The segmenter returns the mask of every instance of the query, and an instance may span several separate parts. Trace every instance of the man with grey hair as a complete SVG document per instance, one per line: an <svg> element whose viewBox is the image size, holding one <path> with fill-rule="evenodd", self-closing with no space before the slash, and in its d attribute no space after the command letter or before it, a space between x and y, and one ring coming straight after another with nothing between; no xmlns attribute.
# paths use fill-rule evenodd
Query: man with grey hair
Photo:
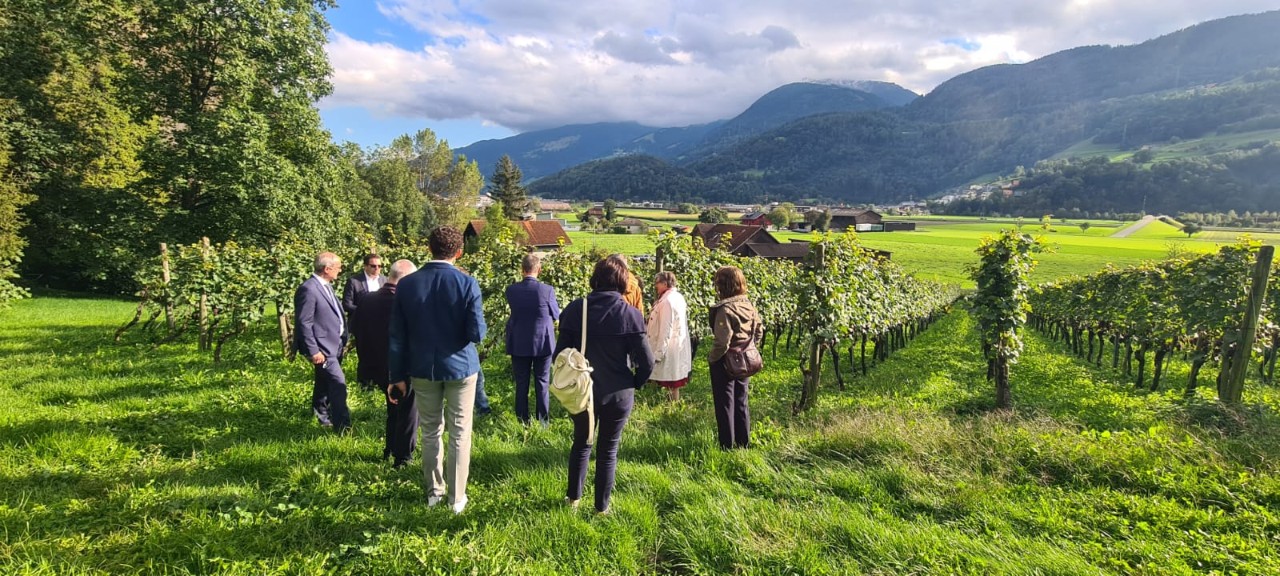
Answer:
<svg viewBox="0 0 1280 576"><path fill-rule="evenodd" d="M560 311L553 286L538 281L537 277L541 270L541 262L538 255L530 253L522 261L523 280L509 286L504 293L511 310L506 327L505 344L507 353L511 356L515 386L515 406L517 417L526 425L530 422L529 393L531 376L533 381L536 416L543 426L549 425L549 388L551 357L556 345L554 324L559 318Z"/></svg>
<svg viewBox="0 0 1280 576"><path fill-rule="evenodd" d="M403 394L390 387L388 358L391 312L394 305L397 285L402 278L415 272L417 268L412 261L402 259L392 263L384 284L376 291L359 295L357 305L360 313L353 316L353 331L360 344L361 364L368 367L367 372L371 378L372 384L386 394L386 421L383 459L394 456L394 467L399 468L408 464L415 444L417 431L416 398L412 388Z"/></svg>
<svg viewBox="0 0 1280 576"><path fill-rule="evenodd" d="M295 348L314 365L312 403L313 413L323 427L331 427L338 433L345 433L351 426L350 413L347 404L347 391L345 378L341 366L341 356L347 340L347 329L340 304L331 285L341 272L342 264L338 256L331 252L322 252L315 257L314 274L300 285L295 294Z"/></svg>

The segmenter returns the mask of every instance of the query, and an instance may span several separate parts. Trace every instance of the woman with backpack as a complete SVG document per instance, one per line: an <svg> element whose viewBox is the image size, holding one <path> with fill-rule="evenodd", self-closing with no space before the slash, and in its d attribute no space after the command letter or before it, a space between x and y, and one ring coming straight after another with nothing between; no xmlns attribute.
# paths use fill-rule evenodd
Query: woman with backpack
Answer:
<svg viewBox="0 0 1280 576"><path fill-rule="evenodd" d="M750 414L748 404L749 377L760 369L760 355L757 348L763 336L763 324L757 311L748 298L745 277L738 267L726 266L718 269L713 278L718 300L709 310L714 341L708 357L719 443L722 449L745 448L749 445Z"/></svg>
<svg viewBox="0 0 1280 576"><path fill-rule="evenodd" d="M586 298L570 302L560 316L560 329L555 355L567 348L581 349L582 343L586 342L585 356L591 367L592 408L571 416L574 424L574 437L569 456L566 501L575 508L583 494L588 462L592 449L590 438L593 415L597 439L594 491L595 510L600 514L607 513L614 484L618 450L623 429L634 406L634 392L644 384L652 372L654 361L646 336L646 324L640 312L622 299L630 273L624 259L617 254L597 263L590 279L591 292ZM585 301L585 339L583 333Z"/></svg>

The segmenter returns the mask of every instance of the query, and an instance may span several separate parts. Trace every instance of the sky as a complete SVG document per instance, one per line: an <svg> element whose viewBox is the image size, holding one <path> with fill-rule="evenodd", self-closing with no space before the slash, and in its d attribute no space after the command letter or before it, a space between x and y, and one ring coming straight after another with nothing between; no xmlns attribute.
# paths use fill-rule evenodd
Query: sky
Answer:
<svg viewBox="0 0 1280 576"><path fill-rule="evenodd" d="M773 0L581 0L345 0L325 14L331 26L326 49L333 68L333 93L319 102L322 118L336 141L352 141L366 147L386 144L398 135L429 128L456 148L477 141L570 124L630 121L656 127L684 126L733 117L770 90L790 82L869 80L891 81L922 95L957 74L992 64L1022 63L1074 46L1135 44L1206 20L1275 9L1277 0L951 0Z"/></svg>

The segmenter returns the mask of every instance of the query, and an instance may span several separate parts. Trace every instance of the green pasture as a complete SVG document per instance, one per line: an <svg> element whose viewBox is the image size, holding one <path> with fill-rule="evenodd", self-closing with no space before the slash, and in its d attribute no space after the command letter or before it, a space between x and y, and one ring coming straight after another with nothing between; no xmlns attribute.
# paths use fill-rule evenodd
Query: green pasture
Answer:
<svg viewBox="0 0 1280 576"><path fill-rule="evenodd" d="M1049 250L1037 256L1038 266L1032 277L1035 282L1050 281L1064 276L1084 275L1097 271L1109 264L1122 267L1165 258L1174 253L1215 251L1223 245L1236 242L1241 233L1232 231L1205 231L1189 239L1175 227L1156 220L1127 238L1110 237L1133 223L1091 219L1088 230L1081 230L1077 220L1055 221L1048 231L1043 230L1038 220L1024 219L1021 230L1043 238ZM891 252L893 260L920 277L972 287L966 268L978 261L975 250L983 237L1017 226L1016 219L989 220L974 218L912 219L917 223L917 230L905 232L868 232L859 234L860 241L867 247ZM589 250L593 248L627 254L652 254L655 246L647 236L569 232L574 243L570 250ZM808 240L812 233L770 232L781 241ZM1271 244L1280 244L1280 233L1252 233L1249 237Z"/></svg>
<svg viewBox="0 0 1280 576"><path fill-rule="evenodd" d="M587 252L596 249L612 253L619 253L631 255L644 254L654 254L654 243L647 234L624 234L600 233L581 231L569 231L568 234L573 243L568 249L575 251Z"/></svg>
<svg viewBox="0 0 1280 576"><path fill-rule="evenodd" d="M1280 129L1270 129L1249 132L1217 134L1170 143L1149 146L1155 154L1154 161L1163 161L1210 155L1273 141L1280 141ZM1114 161L1131 157L1137 151L1122 148L1114 144L1096 144L1086 139L1051 157L1054 159L1063 159L1075 157L1085 158L1104 155Z"/></svg>
<svg viewBox="0 0 1280 576"><path fill-rule="evenodd" d="M570 424L557 407L550 429L526 429L513 418L509 362L499 354L486 360L487 388L497 412L475 424L469 506L462 516L425 505L420 468L394 470L379 459L384 409L379 395L352 390L354 434L338 438L318 427L309 413L310 370L301 363L282 363L266 324L248 340L231 343L225 362L216 366L187 339L158 345L136 332L113 344L110 334L132 314L132 304L108 300L36 297L0 313L0 571L6 574L1047 574L1280 573L1280 423L1278 390L1250 382L1240 411L1224 411L1209 396L1210 384L1189 401L1176 388L1186 376L1186 363L1174 361L1165 392L1136 391L1113 370L1089 366L1032 332L1012 374L1016 411L996 414L973 322L963 309L953 312L883 364L855 377L845 351L840 360L845 386L840 390L827 364L820 402L809 414L792 415L800 378L797 349L765 345L766 370L752 379L753 447L727 453L717 449L705 363L698 362L680 405L667 404L658 390L643 388L623 439L612 513L603 517L562 505Z"/></svg>

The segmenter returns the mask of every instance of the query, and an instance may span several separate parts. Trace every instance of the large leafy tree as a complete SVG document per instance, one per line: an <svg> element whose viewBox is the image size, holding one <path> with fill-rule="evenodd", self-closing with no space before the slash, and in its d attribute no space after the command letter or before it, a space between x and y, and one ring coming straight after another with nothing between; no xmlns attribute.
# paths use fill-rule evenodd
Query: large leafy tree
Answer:
<svg viewBox="0 0 1280 576"><path fill-rule="evenodd" d="M496 164L493 174L490 179L491 187L491 195L502 204L505 218L513 220L520 219L529 207L529 202L525 188L521 182L523 176L521 170L508 155L503 155Z"/></svg>
<svg viewBox="0 0 1280 576"><path fill-rule="evenodd" d="M312 0L138 0L87 0L51 7L39 0L13 0L0 9L0 99L12 101L17 114L3 127L13 151L12 168L23 175L18 184L37 199L28 209L30 246L27 270L47 283L118 290L132 286L132 269L161 242L195 242L202 236L264 244L292 234L315 243L332 242L352 231L348 195L343 193L340 154L321 127L314 101L329 92L329 67L323 49L327 27L321 12L332 2Z"/></svg>

